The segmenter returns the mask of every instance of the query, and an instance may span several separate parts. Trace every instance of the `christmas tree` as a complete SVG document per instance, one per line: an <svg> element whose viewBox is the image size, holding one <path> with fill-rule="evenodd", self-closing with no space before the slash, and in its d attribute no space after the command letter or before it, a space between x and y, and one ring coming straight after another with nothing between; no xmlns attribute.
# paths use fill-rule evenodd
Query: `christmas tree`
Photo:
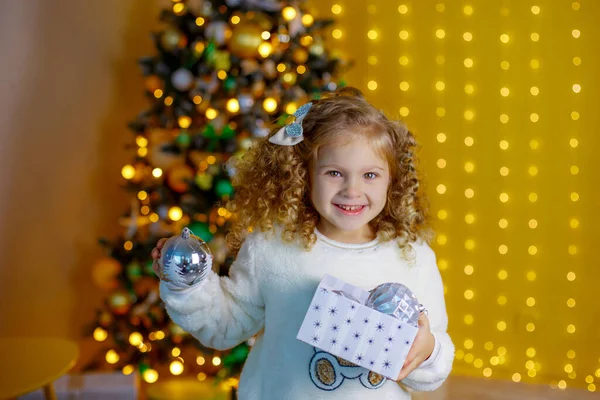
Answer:
<svg viewBox="0 0 600 400"><path fill-rule="evenodd" d="M96 284L111 292L88 332L98 341L106 344L96 361L87 367L119 369L128 374L138 370L148 383L171 374L195 374L201 379L214 375L234 381L252 343L244 343L227 352L220 352L202 347L199 342L170 321L159 298L158 278L153 274L150 253L159 238L176 235L186 226L209 244L220 274L226 274L234 256L228 253L225 238L229 223L235 216L222 206L234 193L230 180L235 171L228 159L240 157L253 141L268 134L271 128L282 124L298 107L319 96L321 92L334 90L342 83L336 79L347 64L325 49L324 34L332 20L318 20L306 11L304 3L272 0L197 0L193 1L174 1L171 8L163 10L159 17L165 28L152 35L156 48L156 55L140 59L150 106L129 124L134 136L135 160L121 170L125 189L131 193L132 205L120 222L125 228L123 234L114 240L101 239L108 255L95 264L92 272Z"/></svg>

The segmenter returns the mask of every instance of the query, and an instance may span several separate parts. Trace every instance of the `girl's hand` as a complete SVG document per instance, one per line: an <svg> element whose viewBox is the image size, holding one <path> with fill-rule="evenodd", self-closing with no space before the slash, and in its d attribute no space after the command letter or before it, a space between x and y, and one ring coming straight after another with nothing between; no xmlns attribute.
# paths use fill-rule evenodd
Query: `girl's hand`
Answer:
<svg viewBox="0 0 600 400"><path fill-rule="evenodd" d="M419 327L417 335L413 343L397 380L399 381L405 378L415 369L426 360L427 360L434 350L435 343L435 339L430 330L430 324L428 319L425 314L421 314L418 321Z"/></svg>
<svg viewBox="0 0 600 400"><path fill-rule="evenodd" d="M152 250L151 254L153 261L153 270L157 276L161 277L159 265L159 261L161 256L161 250L163 246L167 239L168 238L161 238L157 243L156 247Z"/></svg>

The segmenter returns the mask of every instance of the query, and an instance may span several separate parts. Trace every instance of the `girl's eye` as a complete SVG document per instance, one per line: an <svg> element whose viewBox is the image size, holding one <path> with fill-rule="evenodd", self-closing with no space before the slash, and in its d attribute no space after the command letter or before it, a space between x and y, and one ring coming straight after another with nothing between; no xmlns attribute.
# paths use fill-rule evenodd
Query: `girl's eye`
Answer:
<svg viewBox="0 0 600 400"><path fill-rule="evenodd" d="M334 177L342 176L340 175L342 174L338 171L329 171L328 170L327 175Z"/></svg>
<svg viewBox="0 0 600 400"><path fill-rule="evenodd" d="M365 174L365 178L370 179L368 180L375 179L378 175L376 173L369 172Z"/></svg>

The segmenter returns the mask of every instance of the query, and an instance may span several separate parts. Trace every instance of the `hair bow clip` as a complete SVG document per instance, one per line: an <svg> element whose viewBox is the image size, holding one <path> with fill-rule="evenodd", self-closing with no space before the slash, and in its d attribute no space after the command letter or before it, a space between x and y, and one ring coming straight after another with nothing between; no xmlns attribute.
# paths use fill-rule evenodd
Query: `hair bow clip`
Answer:
<svg viewBox="0 0 600 400"><path fill-rule="evenodd" d="M294 113L295 121L283 127L267 140L272 143L285 146L292 146L300 142L304 139L303 133L302 122L312 106L312 102L305 104L298 108Z"/></svg>

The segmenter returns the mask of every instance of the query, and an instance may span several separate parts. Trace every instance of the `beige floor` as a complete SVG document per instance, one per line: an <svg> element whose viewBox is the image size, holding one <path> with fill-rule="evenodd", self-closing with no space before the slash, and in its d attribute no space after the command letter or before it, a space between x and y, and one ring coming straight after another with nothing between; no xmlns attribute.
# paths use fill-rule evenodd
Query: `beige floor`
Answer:
<svg viewBox="0 0 600 400"><path fill-rule="evenodd" d="M439 390L429 393L419 393L413 394L413 400L510 400L514 399L521 400L600 400L600 392L590 392L586 390L576 389L569 389L563 390L550 388L548 385L537 385L471 378L452 376L446 382Z"/></svg>

